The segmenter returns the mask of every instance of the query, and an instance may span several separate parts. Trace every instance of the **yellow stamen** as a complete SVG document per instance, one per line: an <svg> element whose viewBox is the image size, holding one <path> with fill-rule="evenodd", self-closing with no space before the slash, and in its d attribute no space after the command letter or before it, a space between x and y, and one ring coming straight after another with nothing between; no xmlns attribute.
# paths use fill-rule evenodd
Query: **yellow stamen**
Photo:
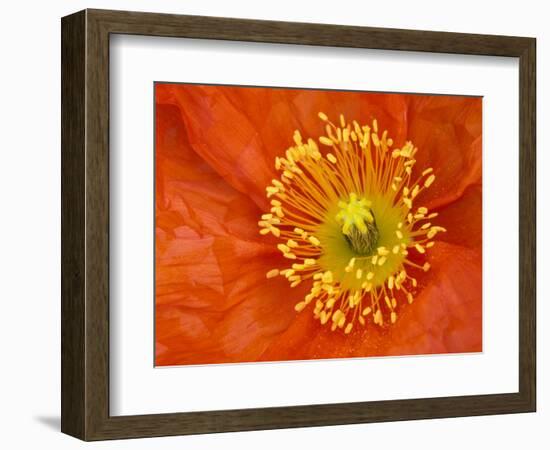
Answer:
<svg viewBox="0 0 550 450"><path fill-rule="evenodd" d="M324 122L325 134L315 139L303 137L298 129L291 137L291 146L275 160L275 167L280 173L279 179L273 179L265 191L270 203L269 211L261 215L259 234L280 239L277 247L284 258L293 260L288 268L271 270L265 275L269 279L283 275L293 288L304 283L310 290L294 307L298 313L309 307L322 326L330 323L330 330L352 333L355 321L366 326L368 322L382 327L397 323L399 309L413 302L418 283L410 271L428 271L431 265L407 259L410 250L415 249L415 258L424 258L433 246L435 235L446 230L430 222L438 213L429 213L427 208L414 205L423 190L430 187L435 181L433 168L425 168L419 177L412 176L415 169L417 148L409 141L396 146L386 130L380 131L376 118L369 126L348 120L341 114L334 123L322 111L317 115Z"/></svg>
<svg viewBox="0 0 550 450"><path fill-rule="evenodd" d="M318 246L320 245L320 241L314 236L310 236L309 239L310 242L315 245Z"/></svg>
<svg viewBox="0 0 550 450"><path fill-rule="evenodd" d="M424 187L428 188L433 183L435 179L435 174L434 176L433 174L429 176L424 183Z"/></svg>
<svg viewBox="0 0 550 450"><path fill-rule="evenodd" d="M273 278L279 275L279 270L277 269L273 269L268 272L267 272L266 276L268 279Z"/></svg>
<svg viewBox="0 0 550 450"><path fill-rule="evenodd" d="M333 146L333 144L332 140L324 136L321 136L319 139L320 143L321 143L327 146Z"/></svg>

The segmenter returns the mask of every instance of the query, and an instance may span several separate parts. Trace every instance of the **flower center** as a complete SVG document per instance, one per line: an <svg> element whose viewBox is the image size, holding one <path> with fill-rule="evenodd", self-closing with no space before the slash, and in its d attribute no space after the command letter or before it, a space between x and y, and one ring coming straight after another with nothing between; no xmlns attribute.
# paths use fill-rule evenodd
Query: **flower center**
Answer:
<svg viewBox="0 0 550 450"><path fill-rule="evenodd" d="M364 198L358 199L356 193L351 193L350 198L348 202L342 201L338 203L340 210L336 217L337 221L342 224L342 231L351 249L358 255L368 255L372 253L378 241L379 235L374 216L370 208L371 202Z"/></svg>
<svg viewBox="0 0 550 450"><path fill-rule="evenodd" d="M427 271L431 267L425 260L427 250L433 247L436 234L447 230L430 222L436 215L423 206L413 206L419 194L433 183L435 176L430 167L413 177L414 157L417 151L410 141L392 151L393 142L385 130L380 136L376 119L371 126L347 123L341 114L339 127L331 122L325 114L319 113L319 118L325 122L326 136L321 136L317 141L328 149L321 151L313 138L304 142L298 130L294 135L294 143L282 157L276 157L275 167L282 174L265 189L272 205L270 212L262 215L259 225L261 235L271 235L283 241L277 245L284 258L293 261L289 267L270 270L266 277L284 276L293 288L306 281L311 291L294 306L298 313L313 303L313 316L323 324L329 324L332 330L343 329L346 334L351 332L356 322L364 326L370 317L375 325L384 326L387 313L391 323L395 323L400 305L413 302L417 282L414 272Z"/></svg>

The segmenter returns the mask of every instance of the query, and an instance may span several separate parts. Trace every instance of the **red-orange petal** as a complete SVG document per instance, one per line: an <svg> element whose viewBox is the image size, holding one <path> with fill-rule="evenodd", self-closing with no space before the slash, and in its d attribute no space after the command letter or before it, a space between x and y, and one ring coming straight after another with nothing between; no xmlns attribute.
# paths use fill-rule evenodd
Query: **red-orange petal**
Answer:
<svg viewBox="0 0 550 450"><path fill-rule="evenodd" d="M430 96L411 96L409 105L408 122L408 137L419 150L415 157L417 161L416 166L420 171L431 166L436 176L436 182L417 198L430 208L440 207L455 201L461 197L469 185L481 183L482 167L481 149L482 141L482 99L478 97Z"/></svg>
<svg viewBox="0 0 550 450"><path fill-rule="evenodd" d="M447 232L437 234L437 240L448 242L457 245L472 248L481 248L482 242L482 188L481 184L472 184L467 187L461 197L455 201L442 208L436 209L439 215L434 221L437 225L445 228Z"/></svg>
<svg viewBox="0 0 550 450"><path fill-rule="evenodd" d="M257 221L261 211L247 196L237 191L227 184L224 179L190 148L185 129L182 122L179 109L175 106L157 103L156 153L155 157L156 167L156 191L155 198L157 231L173 235L183 226L188 227L201 236L208 235L234 235L243 238L260 240L258 233Z"/></svg>
<svg viewBox="0 0 550 450"><path fill-rule="evenodd" d="M274 337L283 332L294 318L293 297L288 295L289 288L286 279L279 278L266 282L266 269L271 262L276 263L278 256L273 255L270 248L232 237L178 239L177 243L180 247L177 260L163 254L156 260L162 274L157 280L156 323L157 365L175 365L256 361ZM303 289L293 290L293 295L304 295Z"/></svg>
<svg viewBox="0 0 550 450"><path fill-rule="evenodd" d="M387 355L478 352L482 351L482 293L481 248L469 249L445 243L438 243L431 253L429 259L433 269L422 280L423 288L411 308L404 308L398 323L392 329L390 343L386 350Z"/></svg>
<svg viewBox="0 0 550 450"><path fill-rule="evenodd" d="M269 204L265 197L265 188L276 175L274 164L274 157L268 157L265 147L259 138L257 131L238 105L234 105L227 97L221 88L214 86L157 84L157 92L161 92L164 99L178 106L187 132L188 141L193 150L231 186L240 192L249 196L258 205L265 209Z"/></svg>
<svg viewBox="0 0 550 450"><path fill-rule="evenodd" d="M179 110L176 106L157 103L156 158L156 350L156 364L165 365L252 360L260 354L270 336L281 331L293 316L293 299L285 295L288 289L286 281L281 279L266 284L265 272L281 263L281 258L274 245L259 236L256 222L261 211L249 198L232 188L189 147Z"/></svg>

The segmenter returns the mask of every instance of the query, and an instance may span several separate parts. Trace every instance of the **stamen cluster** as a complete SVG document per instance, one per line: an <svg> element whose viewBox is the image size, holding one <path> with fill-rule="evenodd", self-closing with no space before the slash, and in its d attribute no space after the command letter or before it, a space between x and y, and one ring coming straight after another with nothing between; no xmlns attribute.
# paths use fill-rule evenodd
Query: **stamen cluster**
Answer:
<svg viewBox="0 0 550 450"><path fill-rule="evenodd" d="M400 148L392 149L393 143L386 130L379 134L377 121L373 119L372 126L347 123L341 114L338 127L323 113L318 114L325 125L326 135L318 138L321 147L311 138L304 141L298 130L294 134L294 145L287 149L284 157L276 157L275 167L280 173L279 179L273 179L266 192L271 204L270 212L263 214L259 223L261 235L270 234L282 241L276 246L285 258L292 261L288 267L272 269L266 277L284 276L293 288L304 282L310 282L309 293L294 306L297 312L312 304L314 316L323 324L329 324L332 330L343 329L346 334L351 332L356 321L363 326L371 316L374 324L381 326L388 321L396 323L399 304L413 302L417 282L413 271L429 271L429 262L419 263L434 244L433 237L446 230L430 222L438 215L423 206L415 206L416 198L435 181L432 167L423 170L417 178L412 177L418 149L409 141Z"/></svg>

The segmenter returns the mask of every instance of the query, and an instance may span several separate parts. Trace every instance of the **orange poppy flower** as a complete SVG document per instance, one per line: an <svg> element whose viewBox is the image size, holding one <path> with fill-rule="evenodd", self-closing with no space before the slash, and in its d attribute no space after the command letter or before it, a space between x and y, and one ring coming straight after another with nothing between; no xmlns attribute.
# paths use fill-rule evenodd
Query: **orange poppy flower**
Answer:
<svg viewBox="0 0 550 450"><path fill-rule="evenodd" d="M155 315L156 365L173 365L467 352L479 352L482 348L481 285L481 98L471 97L389 94L291 89L164 84L156 84L156 286ZM328 239L335 229L339 239L333 248L316 238ZM373 183L367 172L371 166L379 181ZM316 231L327 216L325 234ZM383 186L384 195L377 196L375 190ZM362 185L372 190L366 197ZM384 246L382 236L392 236ZM292 171L303 171L295 180ZM386 214L387 207L398 215Z"/></svg>

